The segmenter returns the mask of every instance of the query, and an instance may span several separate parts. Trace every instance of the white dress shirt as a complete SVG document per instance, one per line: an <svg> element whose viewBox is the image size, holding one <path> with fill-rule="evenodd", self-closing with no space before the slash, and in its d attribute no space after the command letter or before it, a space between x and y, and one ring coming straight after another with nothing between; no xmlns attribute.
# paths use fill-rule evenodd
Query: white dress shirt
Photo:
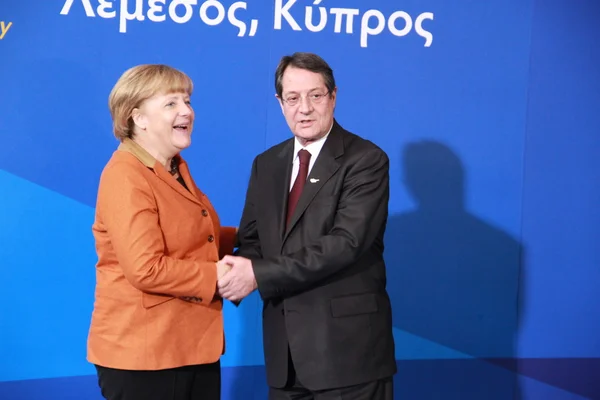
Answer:
<svg viewBox="0 0 600 400"><path fill-rule="evenodd" d="M299 170L299 161L298 152L302 149L307 150L311 155L308 170L307 176L309 175L312 168L329 134L329 131L325 136L316 141L309 143L307 146L303 147L300 143L297 138L295 138L294 145L294 155L292 171L290 186L289 190L291 191Z"/></svg>

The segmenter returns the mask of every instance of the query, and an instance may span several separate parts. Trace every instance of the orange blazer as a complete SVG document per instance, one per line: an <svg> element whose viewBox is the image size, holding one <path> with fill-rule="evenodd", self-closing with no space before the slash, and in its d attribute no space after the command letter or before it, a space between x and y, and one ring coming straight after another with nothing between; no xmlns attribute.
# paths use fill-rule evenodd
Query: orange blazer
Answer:
<svg viewBox="0 0 600 400"><path fill-rule="evenodd" d="M164 167L132 140L124 140L103 170L99 185L95 219L92 229L95 238L97 255L95 300L88 340L87 361L105 367L133 370L153 370L216 362L224 352L222 300L216 293L217 278L216 263L222 256L233 251L236 228L221 228L217 214L208 199L197 187L191 177L186 163L180 158L179 171L190 191L186 190Z"/></svg>

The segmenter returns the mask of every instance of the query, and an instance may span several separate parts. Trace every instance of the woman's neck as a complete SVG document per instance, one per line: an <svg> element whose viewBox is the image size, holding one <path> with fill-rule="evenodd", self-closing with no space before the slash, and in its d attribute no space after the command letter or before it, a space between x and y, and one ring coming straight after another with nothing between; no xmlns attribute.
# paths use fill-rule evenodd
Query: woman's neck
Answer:
<svg viewBox="0 0 600 400"><path fill-rule="evenodd" d="M133 140L161 164L164 166L167 171L171 171L171 165L174 155L172 154L165 154L157 149L157 147L152 145L149 141L144 140L139 134Z"/></svg>

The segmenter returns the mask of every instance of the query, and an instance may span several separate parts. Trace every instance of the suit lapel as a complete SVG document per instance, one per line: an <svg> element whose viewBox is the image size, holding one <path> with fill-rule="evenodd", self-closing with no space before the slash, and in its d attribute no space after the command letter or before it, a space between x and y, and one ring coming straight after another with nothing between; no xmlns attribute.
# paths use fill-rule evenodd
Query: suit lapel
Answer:
<svg viewBox="0 0 600 400"><path fill-rule="evenodd" d="M201 205L201 203L199 199L179 183L165 168L158 164L154 170L157 177L167 184L178 193L195 203ZM184 173L180 168L180 173L189 189L193 191L195 186L192 185L191 177L186 167Z"/></svg>
<svg viewBox="0 0 600 400"><path fill-rule="evenodd" d="M284 236L284 242L291 230L302 216L304 212L317 194L330 178L336 173L340 166L340 162L337 159L344 153L343 140L339 125L335 123L315 163L308 176L304 187Z"/></svg>
<svg viewBox="0 0 600 400"><path fill-rule="evenodd" d="M201 205L200 199L197 196L196 188L197 188L196 184L191 176L187 163L179 155L179 173L183 179L186 185L189 189L189 191L182 185L169 173L163 168L161 173L158 173L159 177L184 196L194 202Z"/></svg>
<svg viewBox="0 0 600 400"><path fill-rule="evenodd" d="M195 194L191 193L182 186L167 170L142 147L131 139L125 139L119 147L119 150L127 152L131 154L147 167L153 170L156 176L180 194L192 201L202 206L202 204ZM186 163L180 156L175 156L180 158L180 173L189 189L194 191L195 185L193 182Z"/></svg>

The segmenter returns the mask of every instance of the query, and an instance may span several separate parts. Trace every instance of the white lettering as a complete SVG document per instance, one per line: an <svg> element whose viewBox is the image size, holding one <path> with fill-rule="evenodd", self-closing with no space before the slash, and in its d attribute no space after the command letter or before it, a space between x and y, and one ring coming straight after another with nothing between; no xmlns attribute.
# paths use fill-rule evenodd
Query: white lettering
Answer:
<svg viewBox="0 0 600 400"><path fill-rule="evenodd" d="M330 9L330 13L336 16L335 20L334 31L336 33L341 33L341 27L343 18L343 14L347 16L346 21L346 34L353 34L353 17L360 14L358 9L333 8Z"/></svg>
<svg viewBox="0 0 600 400"><path fill-rule="evenodd" d="M92 7L89 0L82 0L82 3L87 17L95 17L95 15ZM74 0L66 0L60 12L60 15L68 15L73 4Z"/></svg>
<svg viewBox="0 0 600 400"><path fill-rule="evenodd" d="M134 20L143 21L147 19L154 22L164 22L168 16L176 23L181 24L189 22L194 14L193 6L199 5L197 0L120 0L120 9L116 7L117 0L97 0L97 6L94 11L90 0L80 0L87 17L96 17L95 11L100 18L115 18L119 12L119 32L123 33L127 32L127 23ZM381 35L386 27L392 35L399 37L407 36L414 29L418 35L425 39L424 47L430 47L433 41L433 34L423 27L424 20L434 20L433 12L423 12L414 20L406 11L395 11L387 19L381 11L369 8L360 18L360 47L364 48L368 46L369 36ZM259 20L255 19L246 22L236 13L241 9L248 11L248 1L235 1L228 8L224 6L222 0L202 0L199 11L200 18L206 25L213 26L221 24L225 19L238 30L237 37L252 36L256 35ZM312 32L324 31L328 23L328 9L321 5L324 0L310 0L313 4L305 7L304 25L306 30ZM359 18L360 9L334 7L329 10L329 14L335 16L333 32L338 33L354 34L355 17ZM303 30L290 12L298 0L275 0L273 29L281 31L284 20L293 31ZM76 0L65 0L60 15L69 15ZM0 39L6 34L12 23L5 25L3 21ZM135 1L135 9L131 14L129 4ZM211 7L215 9L209 17ZM397 21L403 19L403 24ZM148 7L146 14L144 8ZM343 26L345 18L345 29Z"/></svg>
<svg viewBox="0 0 600 400"><path fill-rule="evenodd" d="M192 5L197 5L197 0L172 0L169 6L168 12L171 19L175 22L181 24L188 22L192 18L193 12ZM185 11L184 15L180 17L177 13L177 6L184 5Z"/></svg>
<svg viewBox="0 0 600 400"><path fill-rule="evenodd" d="M231 24L239 29L237 37L243 37L246 31L246 24L240 20L235 17L235 11L240 8L246 10L247 4L244 2L239 1L232 4L228 10L227 15L228 20Z"/></svg>
<svg viewBox="0 0 600 400"><path fill-rule="evenodd" d="M430 47L433 39L433 36L431 32L424 30L422 26L422 22L426 19L433 20L434 18L434 14L430 12L426 12L419 15L415 22L415 29L418 35L426 39L424 47Z"/></svg>
<svg viewBox="0 0 600 400"><path fill-rule="evenodd" d="M412 20L409 14L403 11L396 11L389 17L388 22L388 28L392 34L399 37L404 36L408 34L412 28ZM404 19L405 25L402 30L398 30L395 25L395 21L400 18Z"/></svg>
<svg viewBox="0 0 600 400"><path fill-rule="evenodd" d="M324 29L326 25L327 21L327 10L323 7L319 7L320 16L320 20L319 24L315 26L312 22L312 7L307 5L306 9L305 20L305 24L308 30L312 32L318 32ZM322 0L316 0L312 3L317 6Z"/></svg>
<svg viewBox="0 0 600 400"><path fill-rule="evenodd" d="M147 12L148 19L154 22L162 22L166 20L166 13L162 15L157 14L164 12L163 8L166 4L166 0L149 0L149 5L150 7L148 13ZM162 5L157 4L162 2Z"/></svg>
<svg viewBox="0 0 600 400"><path fill-rule="evenodd" d="M224 20L226 13L223 5L219 2L215 0L208 0L203 3L200 9L200 16L203 22L210 26L215 26L219 24ZM213 7L217 9L217 16L214 18L209 18L207 12L208 7Z"/></svg>
<svg viewBox="0 0 600 400"><path fill-rule="evenodd" d="M97 8L97 12L100 17L105 18L115 18L116 16L116 10L108 11L105 10L111 10L113 5L113 3L105 0L99 0L99 4Z"/></svg>
<svg viewBox="0 0 600 400"><path fill-rule="evenodd" d="M235 15L236 10L241 9L239 8L246 10L247 6L248 5L244 2L239 1L232 4L229 8L227 14L228 19L231 24L239 29L237 37L243 37L246 31L246 24L237 18ZM250 30L248 36L254 36L257 30L258 22L256 19L251 19Z"/></svg>
<svg viewBox="0 0 600 400"><path fill-rule="evenodd" d="M131 21L135 19L142 22L145 18L143 14L143 0L135 0L135 10L133 14L130 14L128 10L128 0L121 0L119 33L126 33L126 24L128 20Z"/></svg>
<svg viewBox="0 0 600 400"><path fill-rule="evenodd" d="M250 29L249 36L254 36L256 33L258 26L258 20L254 19L251 20L251 25Z"/></svg>
<svg viewBox="0 0 600 400"><path fill-rule="evenodd" d="M385 25L385 17L380 11L371 9L373 10L368 10L362 17L361 24L360 47L367 47L367 35L377 35L383 32ZM372 17L376 17L377 21L377 26L373 28L369 26L369 19Z"/></svg>
<svg viewBox="0 0 600 400"><path fill-rule="evenodd" d="M283 8L282 5L282 0L275 0L275 10L274 29L281 30L281 21L283 17L292 28L293 30L297 31L301 31L302 29L290 14L289 11L290 7L298 0L289 0Z"/></svg>

